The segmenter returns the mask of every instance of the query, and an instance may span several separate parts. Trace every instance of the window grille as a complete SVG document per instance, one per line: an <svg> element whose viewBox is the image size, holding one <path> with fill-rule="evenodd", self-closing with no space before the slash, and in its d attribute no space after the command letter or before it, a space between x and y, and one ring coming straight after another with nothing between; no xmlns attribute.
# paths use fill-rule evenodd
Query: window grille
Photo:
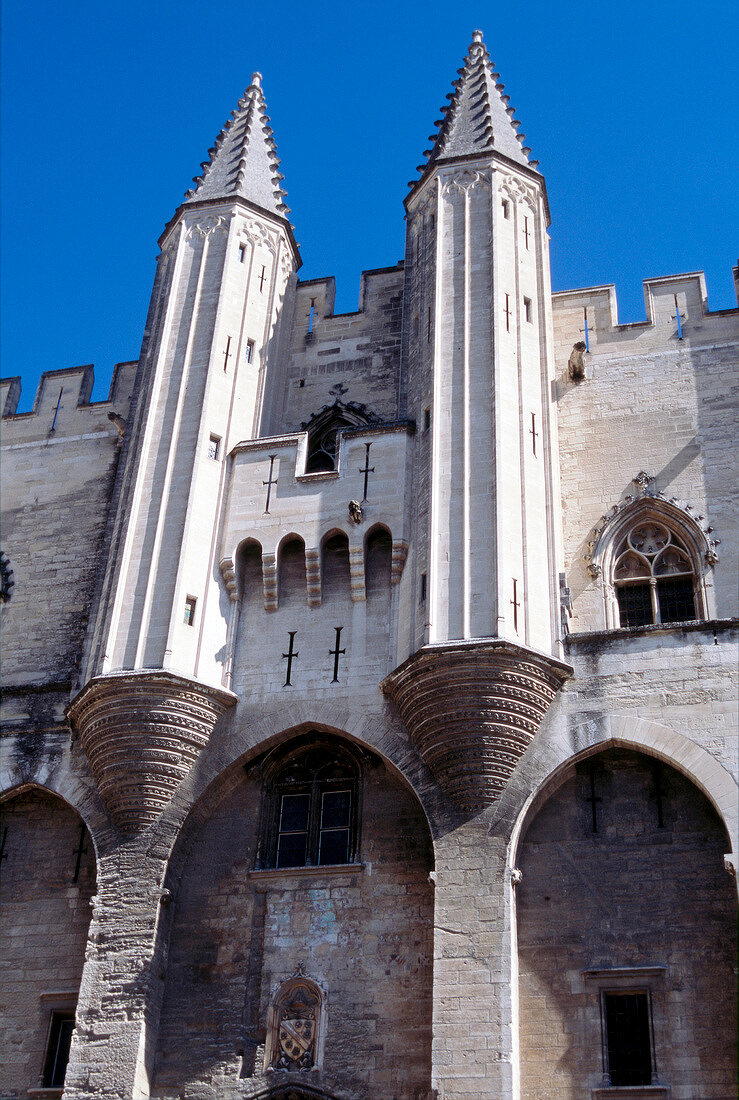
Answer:
<svg viewBox="0 0 739 1100"><path fill-rule="evenodd" d="M359 804L359 768L352 755L339 746L325 742L308 745L292 753L272 773L265 790L265 829L261 846L261 866L283 868L355 863L358 852Z"/></svg>
<svg viewBox="0 0 739 1100"><path fill-rule="evenodd" d="M616 553L613 577L621 627L633 627L689 621L696 619L695 578L693 566L687 548L665 524L651 520L641 520L633 525L621 542Z"/></svg>

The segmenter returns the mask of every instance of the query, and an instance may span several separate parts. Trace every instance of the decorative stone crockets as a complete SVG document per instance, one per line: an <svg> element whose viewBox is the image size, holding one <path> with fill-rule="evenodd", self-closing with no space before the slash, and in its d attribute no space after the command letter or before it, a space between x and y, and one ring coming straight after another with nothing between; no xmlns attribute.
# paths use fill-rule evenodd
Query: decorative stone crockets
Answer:
<svg viewBox="0 0 739 1100"><path fill-rule="evenodd" d="M124 831L143 830L157 819L207 743L217 720L237 700L235 695L165 671L146 670L115 673L91 680L68 707L67 716L86 753L100 793L113 821Z"/></svg>
<svg viewBox="0 0 739 1100"><path fill-rule="evenodd" d="M573 671L569 665L530 650L499 640L488 640L428 645L419 650L383 681L382 689L396 704L411 737L437 779L458 808L466 812L479 811L498 799L517 763L533 739L556 692Z"/></svg>

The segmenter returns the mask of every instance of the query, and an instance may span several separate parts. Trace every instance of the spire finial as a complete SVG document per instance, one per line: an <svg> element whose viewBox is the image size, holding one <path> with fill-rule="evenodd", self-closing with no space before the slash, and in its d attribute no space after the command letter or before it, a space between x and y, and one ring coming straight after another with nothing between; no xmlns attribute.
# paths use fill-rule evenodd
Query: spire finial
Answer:
<svg viewBox="0 0 739 1100"><path fill-rule="evenodd" d="M472 39L473 43L483 43L483 32L479 29L473 31L472 35Z"/></svg>
<svg viewBox="0 0 739 1100"><path fill-rule="evenodd" d="M259 71L252 73L251 82L210 151L210 159L203 164L203 174L195 180L196 188L187 193L188 200L194 202L233 197L241 197L270 212L285 216L289 211L283 200L286 194L280 183L283 178L272 131L266 111L266 105L262 88L262 75Z"/></svg>

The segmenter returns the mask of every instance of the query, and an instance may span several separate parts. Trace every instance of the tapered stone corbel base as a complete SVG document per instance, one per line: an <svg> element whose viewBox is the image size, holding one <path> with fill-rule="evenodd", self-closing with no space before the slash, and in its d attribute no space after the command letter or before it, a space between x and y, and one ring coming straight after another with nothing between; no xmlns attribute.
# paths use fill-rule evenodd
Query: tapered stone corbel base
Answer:
<svg viewBox="0 0 739 1100"><path fill-rule="evenodd" d="M568 664L498 639L427 645L413 655L384 680L380 688L394 701L414 742L440 784L461 811L479 811L498 799L517 763L533 739L556 692L573 671Z"/></svg>
<svg viewBox="0 0 739 1100"><path fill-rule="evenodd" d="M162 670L144 670L116 673L91 680L67 708L67 717L87 756L101 796L112 819L121 830L138 831L150 826L159 816L207 743L218 718L237 701L235 695Z"/></svg>

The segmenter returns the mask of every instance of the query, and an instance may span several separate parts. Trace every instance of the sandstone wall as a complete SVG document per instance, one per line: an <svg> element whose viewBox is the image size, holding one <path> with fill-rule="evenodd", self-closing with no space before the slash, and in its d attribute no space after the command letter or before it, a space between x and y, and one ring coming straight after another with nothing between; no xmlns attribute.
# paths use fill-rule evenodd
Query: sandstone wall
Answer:
<svg viewBox="0 0 739 1100"><path fill-rule="evenodd" d="M76 813L60 799L36 788L19 793L1 804L0 833L4 839L0 893L0 1010L3 1033L0 1078L2 1096L25 1097L28 1089L40 1086L52 1009L74 1009L83 966L91 912L90 900L95 891L95 858L92 840L85 831L77 883L73 882L82 821Z"/></svg>
<svg viewBox="0 0 739 1100"><path fill-rule="evenodd" d="M591 1089L602 1085L600 991L648 988L651 993L657 1080L670 1087L673 1100L731 1100L736 1094L735 887L723 867L726 833L711 805L683 775L644 756L613 749L589 759L571 772L538 814L526 834L518 863L524 877L517 893L520 984L520 1034L523 1100L591 1100ZM597 834L592 828L591 769L596 796ZM631 976L608 973L623 968L635 968Z"/></svg>

